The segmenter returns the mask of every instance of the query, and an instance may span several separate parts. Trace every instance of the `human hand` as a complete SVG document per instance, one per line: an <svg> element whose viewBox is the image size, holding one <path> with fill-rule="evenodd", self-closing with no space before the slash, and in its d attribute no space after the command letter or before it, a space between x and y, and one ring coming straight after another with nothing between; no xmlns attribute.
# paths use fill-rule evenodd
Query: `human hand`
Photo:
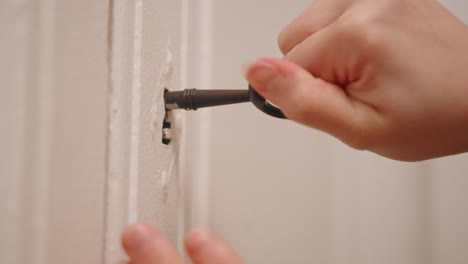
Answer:
<svg viewBox="0 0 468 264"><path fill-rule="evenodd" d="M130 264L153 264L157 263L170 264L184 264L183 258L176 250L162 235L159 231L149 225L139 224L128 226L122 237L122 244L130 259ZM220 263L227 264L239 264L243 263L240 257L223 241L215 235L209 232L201 230L194 230L186 237L185 245L187 252L194 264L216 264Z"/></svg>
<svg viewBox="0 0 468 264"><path fill-rule="evenodd" d="M316 0L314 4L284 29L279 36L279 45L285 60L267 58L258 60L247 67L246 77L251 85L263 96L282 109L288 118L311 127L327 132L354 148L368 150L393 159L414 161L455 154L468 151L468 27L434 0Z"/></svg>

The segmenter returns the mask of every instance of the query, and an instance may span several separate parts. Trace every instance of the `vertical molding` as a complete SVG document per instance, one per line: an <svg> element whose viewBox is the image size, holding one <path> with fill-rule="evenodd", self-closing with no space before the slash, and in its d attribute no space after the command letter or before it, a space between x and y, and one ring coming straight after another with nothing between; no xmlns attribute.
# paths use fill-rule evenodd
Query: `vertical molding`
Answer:
<svg viewBox="0 0 468 264"><path fill-rule="evenodd" d="M187 65L188 57L179 58L179 54L187 52L188 46L185 17L177 17L183 13L188 13L189 0L171 1L167 0L151 1L137 0L137 1L111 0L112 16L109 22L109 45L111 50L109 54L109 90L110 98L108 128L108 158L107 199L105 263L115 263L125 257L120 247L120 234L128 223L138 221L156 225L173 242L178 241L180 247L184 231L185 215L184 204L185 176L182 172L181 162L185 145L181 151L180 142L184 140L179 133L187 133L185 123L185 113L173 113L173 128L174 138L169 147L161 143L164 108L162 97L164 88L178 89L181 83L186 84Z"/></svg>
<svg viewBox="0 0 468 264"><path fill-rule="evenodd" d="M209 207L210 205L209 199L210 187L210 160L211 124L211 116L210 111L207 111L199 117L199 137L200 135L199 145L195 148L199 150L199 159L195 167L197 172L197 186L196 200L198 203L194 209L198 212L195 224L201 225L209 225L210 213ZM201 0L200 5L199 23L200 29L199 47L201 56L200 59L200 87L208 88L212 89L212 70L213 38L213 0Z"/></svg>
<svg viewBox="0 0 468 264"><path fill-rule="evenodd" d="M197 226L208 226L210 217L209 206L210 167L211 121L211 110L206 109L187 119L185 127L190 127L194 129L189 134L185 130L183 147L184 145L186 159L182 166L183 174L188 175L185 185L186 195L186 228ZM212 26L213 18L213 4L212 0L198 0L196 1L186 2L187 16L185 23L188 23L185 29L187 37L184 41L192 45L184 44L186 48L183 54L187 57L185 63L186 67L186 84L190 87L196 87L204 89L211 89L212 77L213 30ZM191 167L191 171L186 170Z"/></svg>
<svg viewBox="0 0 468 264"><path fill-rule="evenodd" d="M0 255L0 263L47 263L48 219L47 211L48 205L48 192L50 169L50 150L51 138L54 41L55 32L54 17L54 0L42 0L37 2L31 1L9 1L2 6L3 26L7 27L3 32L6 41L3 51L7 52L4 63L6 68L0 70L6 77L1 85L7 88L0 97L7 101L0 103L5 108L1 112L6 117L0 118L6 122L4 138L5 144L1 142L3 156L1 158L1 175L5 175L1 191L2 201L0 210L2 214L2 228L0 232L0 247L2 251Z"/></svg>
<svg viewBox="0 0 468 264"><path fill-rule="evenodd" d="M134 17L133 54L133 67L132 100L131 138L130 151L129 192L128 204L129 209L128 214L128 222L135 222L137 219L137 197L138 193L139 159L140 127L140 111L141 89L141 62L143 25L143 0L135 0Z"/></svg>
<svg viewBox="0 0 468 264"><path fill-rule="evenodd" d="M130 186L130 178L131 163L136 161L131 155L132 143L132 128L128 125L133 122L132 117L132 111L135 106L133 100L135 96L133 76L135 71L133 64L134 49L133 34L135 19L135 2L122 0L111 0L111 4L109 24L109 38L108 42L109 48L108 60L109 66L109 87L108 142L108 157L106 207L104 263L110 264L117 263L125 258L120 246L120 234L129 221L130 210L136 210L130 208L129 196ZM133 168L134 174L136 169L134 163Z"/></svg>
<svg viewBox="0 0 468 264"><path fill-rule="evenodd" d="M179 252L183 252L184 245L183 244L185 234L190 227L189 220L190 215L188 211L191 206L187 199L191 195L190 184L190 177L186 177L189 173L188 166L190 166L188 154L188 149L183 146L189 146L189 142L187 140L186 129L180 129L180 137L179 168L177 168L181 176L184 175L184 181L179 182L179 188L182 190L179 198L183 205L184 206L179 207L178 218L178 227L177 242L178 240L177 248ZM188 58L189 54L188 50L189 44L189 28L190 0L180 0L181 7L180 40L180 74L180 81L181 87L188 87ZM181 127L186 128L188 127L189 123L187 119L186 113L181 113Z"/></svg>

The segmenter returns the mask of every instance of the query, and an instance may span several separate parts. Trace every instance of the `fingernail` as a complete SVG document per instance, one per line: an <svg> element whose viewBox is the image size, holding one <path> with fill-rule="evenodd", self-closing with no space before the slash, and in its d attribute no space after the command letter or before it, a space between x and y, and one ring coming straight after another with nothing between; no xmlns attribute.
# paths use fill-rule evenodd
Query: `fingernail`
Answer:
<svg viewBox="0 0 468 264"><path fill-rule="evenodd" d="M253 86L258 89L265 90L268 88L268 84L272 79L278 75L278 71L275 65L274 65L267 59L260 59L256 61L245 66L245 74L246 78L250 81Z"/></svg>
<svg viewBox="0 0 468 264"><path fill-rule="evenodd" d="M209 244L212 239L212 237L207 231L201 230L193 230L195 231L191 231L187 240L187 250L193 253L193 252L197 252L201 250L204 247Z"/></svg>
<svg viewBox="0 0 468 264"><path fill-rule="evenodd" d="M125 247L129 250L135 250L143 248L151 239L151 236L148 229L143 225L139 224L129 227L127 230L124 234L123 241Z"/></svg>

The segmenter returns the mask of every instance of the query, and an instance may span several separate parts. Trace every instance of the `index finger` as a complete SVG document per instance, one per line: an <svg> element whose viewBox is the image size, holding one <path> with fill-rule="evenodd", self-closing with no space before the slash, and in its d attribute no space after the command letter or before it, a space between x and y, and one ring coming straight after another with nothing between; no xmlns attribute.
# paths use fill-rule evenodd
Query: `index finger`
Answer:
<svg viewBox="0 0 468 264"><path fill-rule="evenodd" d="M342 15L349 5L350 0L317 0L307 9L297 17L281 31L278 37L278 45L284 56L297 45L313 34L330 25Z"/></svg>
<svg viewBox="0 0 468 264"><path fill-rule="evenodd" d="M233 249L226 244L222 239L218 237L214 234L210 232L202 230L194 230L187 236L186 243L186 248L188 253L194 264L243 264L243 260L235 253Z"/></svg>
<svg viewBox="0 0 468 264"><path fill-rule="evenodd" d="M134 224L136 225L129 226L122 236L122 243L124 248L131 260L131 264L152 264L157 263L180 264L184 264L182 259L176 250L162 235L159 231L149 225L139 224Z"/></svg>

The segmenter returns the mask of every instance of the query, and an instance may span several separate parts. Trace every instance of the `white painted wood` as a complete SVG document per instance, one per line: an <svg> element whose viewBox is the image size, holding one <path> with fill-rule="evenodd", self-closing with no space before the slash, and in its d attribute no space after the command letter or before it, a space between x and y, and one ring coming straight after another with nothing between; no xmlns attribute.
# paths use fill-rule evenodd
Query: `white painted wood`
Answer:
<svg viewBox="0 0 468 264"><path fill-rule="evenodd" d="M19 251L21 226L18 222L22 215L21 208L23 176L24 172L24 143L23 145L25 126L24 122L25 116L26 92L27 88L24 76L27 66L27 46L29 26L28 21L27 3L19 4L12 1L5 1L0 4L0 22L1 42L5 46L0 51L0 56L4 62L0 66L0 78L3 87L0 91L0 119L4 123L0 140L0 172L2 184L0 184L0 217L2 221L0 228L0 263L15 263L19 261Z"/></svg>
<svg viewBox="0 0 468 264"><path fill-rule="evenodd" d="M131 1L115 1L112 6L110 20L110 40L111 46L109 54L110 60L110 95L108 153L107 200L107 207L105 255L105 263L115 263L124 257L120 247L119 239L121 230L128 224L130 212L129 190L130 186L130 158L129 154L131 150L132 116L132 92L133 56L134 52L133 45L134 18L135 6ZM131 188L136 188L132 184Z"/></svg>
<svg viewBox="0 0 468 264"><path fill-rule="evenodd" d="M108 76L107 56L108 2L87 0L88 1L56 1L53 15L55 36L53 40L54 46L52 57L53 68L52 109L52 118L50 152L50 170L48 188L48 201L47 212L48 235L46 253L48 263L97 263L103 260L103 225L105 217L105 192L106 168L106 136Z"/></svg>
<svg viewBox="0 0 468 264"><path fill-rule="evenodd" d="M210 167L211 159L210 146L212 142L211 125L211 109L204 109L196 112L186 113L186 123L182 126L187 128L183 130L183 144L186 158L185 162L181 162L181 173L186 176L186 195L187 201L186 222L187 228L195 226L208 226L210 222ZM184 62L186 66L185 77L182 87L196 87L202 89L212 89L212 81L213 35L213 0L185 0L186 12L186 27L181 31L186 33L184 48Z"/></svg>
<svg viewBox="0 0 468 264"><path fill-rule="evenodd" d="M2 100L2 112L9 121L3 124L7 133L2 139L2 185L7 191L1 193L2 214L1 263L97 263L101 261L103 236L106 127L106 108L107 70L106 61L107 3L84 1L67 3L50 0L36 1L5 1L1 3L2 17L2 58L6 58L1 68ZM3 216L6 212L7 222L3 222Z"/></svg>
<svg viewBox="0 0 468 264"><path fill-rule="evenodd" d="M25 165L26 175L23 190L30 193L23 203L23 217L29 221L23 223L23 239L21 247L23 250L21 262L28 263L47 263L47 244L43 242L48 240L48 231L51 230L48 225L49 192L49 178L51 170L50 152L51 154L53 114L53 86L54 82L53 53L55 46L55 29L54 25L55 19L55 2L51 0L44 0L39 3L35 3L29 15L33 18L29 26L37 25L36 35L31 36L37 40L29 42L36 45L30 47L29 55L37 61L29 61L35 68L30 70L29 92L28 111L26 121L29 125L27 129L28 133L25 141L32 146L27 149L30 154L29 163ZM31 97L33 91L37 91L36 95ZM30 189L24 188L29 183ZM28 218L27 210L31 210Z"/></svg>
<svg viewBox="0 0 468 264"><path fill-rule="evenodd" d="M189 170L182 164L192 164L189 152L181 152L191 141L191 124L185 121L185 113L171 113L174 138L168 147L162 143L162 125L165 112L163 101L163 89L178 90L187 83L187 72L191 70L187 53L193 49L189 45L188 30L196 25L190 25L189 12L193 7L189 1L149 1L145 0L133 1L116 0L112 2L111 32L110 43L110 83L111 91L109 115L109 150L107 200L106 241L105 263L115 263L124 256L120 247L120 234L127 224L140 221L155 225L167 235L172 242L181 245L185 228L189 226L185 219L185 214L190 212L190 203L184 198L184 191L191 189L184 184Z"/></svg>
<svg viewBox="0 0 468 264"><path fill-rule="evenodd" d="M120 245L120 234L129 222L141 221L156 225L174 242L180 243L186 224L184 214L191 211L184 206L184 177L180 174L182 155L187 163L191 162L190 152L179 153L180 141L190 136L190 124L182 126L186 117L175 113L173 124L175 136L170 146L162 145L162 121L165 113L162 98L164 88L180 89L190 68L188 59L182 60L182 53L188 53L188 29L188 20L189 8L188 1L64 1L43 0L39 1L5 1L0 4L3 47L0 52L6 63L1 64L1 85L9 89L1 89L2 129L6 133L1 139L1 176L0 209L2 221L0 243L0 263L116 263L124 258Z"/></svg>

